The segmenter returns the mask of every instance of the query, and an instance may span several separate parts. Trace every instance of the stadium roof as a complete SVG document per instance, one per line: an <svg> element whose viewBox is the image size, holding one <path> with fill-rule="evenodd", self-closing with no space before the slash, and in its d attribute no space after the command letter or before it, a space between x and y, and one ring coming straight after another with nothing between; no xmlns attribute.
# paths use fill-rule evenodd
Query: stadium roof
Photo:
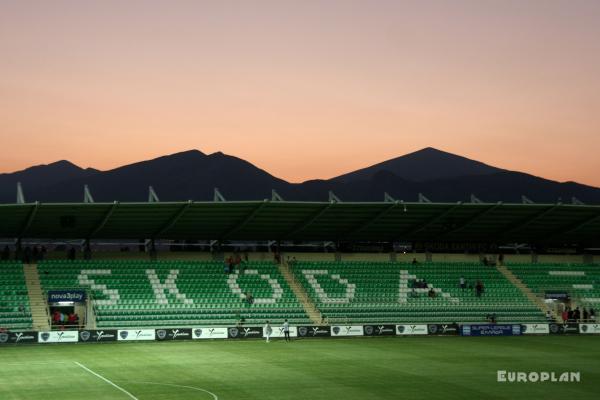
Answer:
<svg viewBox="0 0 600 400"><path fill-rule="evenodd" d="M9 238L70 239L131 239L138 238L208 240L381 241L487 242L492 243L520 242L525 243L600 243L600 206L560 204L448 203L407 203L400 201L372 203L340 202L294 202L265 200L261 201L119 203L37 203L0 205L0 237Z"/></svg>

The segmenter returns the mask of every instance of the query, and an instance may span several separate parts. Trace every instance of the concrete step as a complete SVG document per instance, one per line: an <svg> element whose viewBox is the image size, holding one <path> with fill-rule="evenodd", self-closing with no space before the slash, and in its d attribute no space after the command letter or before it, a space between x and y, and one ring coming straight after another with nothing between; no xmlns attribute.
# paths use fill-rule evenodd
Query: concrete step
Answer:
<svg viewBox="0 0 600 400"><path fill-rule="evenodd" d="M558 322L562 322L562 317L553 310L546 306L546 304L526 285L515 275L509 269L502 265L497 265L496 268L500 272L524 294L525 294L527 298L535 304L545 315L547 311L550 311L553 318Z"/></svg>
<svg viewBox="0 0 600 400"><path fill-rule="evenodd" d="M49 321L49 317L47 313L47 304L42 291L36 264L30 264L28 265L24 265L23 268L26 283L28 290L30 305L33 323L33 327L39 330L50 330Z"/></svg>
<svg viewBox="0 0 600 400"><path fill-rule="evenodd" d="M303 286L298 283L289 266L287 263L284 262L279 265L279 269L283 276L301 304L309 317L314 324L319 325L322 323L322 316L321 314L304 289Z"/></svg>

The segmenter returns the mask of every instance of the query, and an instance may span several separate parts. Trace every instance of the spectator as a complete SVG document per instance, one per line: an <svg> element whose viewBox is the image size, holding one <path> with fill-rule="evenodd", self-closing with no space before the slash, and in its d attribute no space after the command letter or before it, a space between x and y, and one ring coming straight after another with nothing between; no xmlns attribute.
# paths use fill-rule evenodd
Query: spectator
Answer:
<svg viewBox="0 0 600 400"><path fill-rule="evenodd" d="M589 313L589 318L590 322L594 323L596 319L595 318L595 310L592 308L590 308Z"/></svg>
<svg viewBox="0 0 600 400"><path fill-rule="evenodd" d="M567 322L568 320L568 307L564 309L561 314L561 319L562 317L563 322Z"/></svg>
<svg viewBox="0 0 600 400"><path fill-rule="evenodd" d="M72 312L68 315L67 320L68 325L75 325L76 321L76 318L74 313Z"/></svg>
<svg viewBox="0 0 600 400"><path fill-rule="evenodd" d="M271 334L272 334L272 328L268 320L267 320L264 327L264 331L266 338L266 342L269 343Z"/></svg>
<svg viewBox="0 0 600 400"><path fill-rule="evenodd" d="M583 308L583 322L587 322L589 318L589 314L587 309L585 308Z"/></svg>
<svg viewBox="0 0 600 400"><path fill-rule="evenodd" d="M76 251L74 247L73 246L69 249L68 254L68 259L71 260L75 260L76 258Z"/></svg>
<svg viewBox="0 0 600 400"><path fill-rule="evenodd" d="M33 251L32 255L33 257L33 261L36 262L39 260L40 253L39 246L37 246L37 245L33 247Z"/></svg>
<svg viewBox="0 0 600 400"><path fill-rule="evenodd" d="M224 273L227 274L229 273L229 259L228 259L224 262L223 267Z"/></svg>
<svg viewBox="0 0 600 400"><path fill-rule="evenodd" d="M578 306L576 308L573 314L573 319L574 317L575 322L579 322L579 321L581 317L581 313Z"/></svg>
<svg viewBox="0 0 600 400"><path fill-rule="evenodd" d="M551 314L550 310L547 310L546 313L546 318L548 322L552 322L553 320L552 314Z"/></svg>
<svg viewBox="0 0 600 400"><path fill-rule="evenodd" d="M4 261L6 261L10 259L10 249L8 245L5 245L5 246L2 252L1 259Z"/></svg>
<svg viewBox="0 0 600 400"><path fill-rule="evenodd" d="M42 245L41 247L40 254L40 261L44 261L47 251L46 247Z"/></svg>
<svg viewBox="0 0 600 400"><path fill-rule="evenodd" d="M459 285L460 283L460 288L464 290L466 287L466 283L463 275L462 277L461 275L460 280Z"/></svg>
<svg viewBox="0 0 600 400"><path fill-rule="evenodd" d="M485 265L485 266L489 265L489 262L487 256L484 256L482 260L483 265Z"/></svg>
<svg viewBox="0 0 600 400"><path fill-rule="evenodd" d="M476 289L476 296L480 298L484 291L484 286L483 284L479 279L476 284L475 291Z"/></svg>
<svg viewBox="0 0 600 400"><path fill-rule="evenodd" d="M91 260L92 256L92 252L89 243L85 243L87 244L84 246L83 256L85 260Z"/></svg>
<svg viewBox="0 0 600 400"><path fill-rule="evenodd" d="M417 259L415 258L417 257L413 258L412 263L412 265L417 265L418 263Z"/></svg>
<svg viewBox="0 0 600 400"><path fill-rule="evenodd" d="M25 308L23 304L19 304L18 310L20 313L24 313L25 312Z"/></svg>
<svg viewBox="0 0 600 400"><path fill-rule="evenodd" d="M437 297L436 296L436 293L434 289L432 288L431 288L428 293L428 297L433 298Z"/></svg>
<svg viewBox="0 0 600 400"><path fill-rule="evenodd" d="M574 318L574 312L570 307L568 310L567 316L568 316L567 320L568 322L572 322Z"/></svg>
<svg viewBox="0 0 600 400"><path fill-rule="evenodd" d="M24 251L23 260L24 263L26 264L30 264L32 260L32 254L31 247L27 246Z"/></svg>

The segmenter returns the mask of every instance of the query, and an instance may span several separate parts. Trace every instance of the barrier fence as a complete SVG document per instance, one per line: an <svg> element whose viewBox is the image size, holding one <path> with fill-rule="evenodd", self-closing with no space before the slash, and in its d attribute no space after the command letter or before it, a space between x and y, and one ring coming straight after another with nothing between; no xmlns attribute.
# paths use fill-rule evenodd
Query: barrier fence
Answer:
<svg viewBox="0 0 600 400"><path fill-rule="evenodd" d="M450 335L475 336L496 336L600 334L600 324L582 323L572 323L562 324L551 323L547 324L398 324L341 325L323 326L290 326L290 337L303 339L320 338L399 336L446 336ZM106 329L84 330L0 332L0 345L38 343L42 344L53 343L82 343L140 341L169 341L219 339L263 339L266 335L262 326L237 326L235 327L211 327L140 329ZM284 338L284 330L282 326L272 326L271 338Z"/></svg>

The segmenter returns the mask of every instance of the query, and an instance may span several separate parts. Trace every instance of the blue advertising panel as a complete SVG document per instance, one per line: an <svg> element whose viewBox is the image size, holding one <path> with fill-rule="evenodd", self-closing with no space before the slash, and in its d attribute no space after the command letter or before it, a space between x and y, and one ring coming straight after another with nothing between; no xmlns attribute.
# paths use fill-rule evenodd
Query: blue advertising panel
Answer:
<svg viewBox="0 0 600 400"><path fill-rule="evenodd" d="M480 324L478 325L462 325L460 330L461 336L506 336L521 335L522 333L520 325L516 324L505 325L489 324Z"/></svg>
<svg viewBox="0 0 600 400"><path fill-rule="evenodd" d="M47 292L48 296L48 303L65 302L81 302L85 301L86 297L86 292L82 290L51 290Z"/></svg>

